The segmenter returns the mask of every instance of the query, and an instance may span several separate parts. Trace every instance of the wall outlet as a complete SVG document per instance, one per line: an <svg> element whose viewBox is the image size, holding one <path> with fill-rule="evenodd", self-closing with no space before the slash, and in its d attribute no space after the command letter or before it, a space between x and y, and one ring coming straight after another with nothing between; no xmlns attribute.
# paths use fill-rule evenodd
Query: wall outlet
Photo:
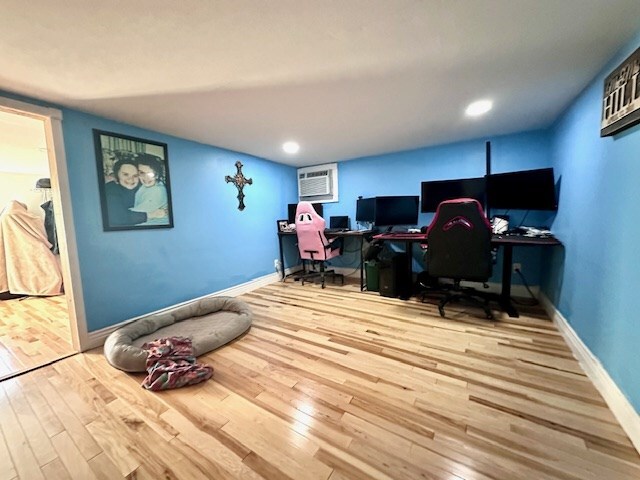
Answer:
<svg viewBox="0 0 640 480"><path fill-rule="evenodd" d="M274 266L276 270L276 271L280 271L281 267L281 263L279 259L274 259Z"/></svg>
<svg viewBox="0 0 640 480"><path fill-rule="evenodd" d="M513 271L514 273L518 271L522 272L522 267L520 263L513 263Z"/></svg>

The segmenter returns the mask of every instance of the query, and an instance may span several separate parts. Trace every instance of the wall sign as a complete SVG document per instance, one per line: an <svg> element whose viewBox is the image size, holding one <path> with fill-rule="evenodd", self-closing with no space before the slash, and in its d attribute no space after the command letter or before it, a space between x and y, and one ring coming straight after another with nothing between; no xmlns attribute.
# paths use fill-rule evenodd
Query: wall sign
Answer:
<svg viewBox="0 0 640 480"><path fill-rule="evenodd" d="M611 73L605 78L602 104L601 137L610 136L615 134L640 122L640 48L639 48Z"/></svg>

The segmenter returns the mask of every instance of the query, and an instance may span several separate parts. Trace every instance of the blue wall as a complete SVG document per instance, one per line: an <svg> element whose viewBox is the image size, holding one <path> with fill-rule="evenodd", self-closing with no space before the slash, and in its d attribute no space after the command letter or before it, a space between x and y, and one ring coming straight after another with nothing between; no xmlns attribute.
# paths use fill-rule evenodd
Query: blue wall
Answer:
<svg viewBox="0 0 640 480"><path fill-rule="evenodd" d="M552 129L552 158L556 173L562 176L561 208L552 227L565 246L565 250L552 255L543 280L543 290L602 364L636 409L640 412L640 322L638 316L640 309L640 259L638 252L640 229L637 211L640 204L640 125L612 137L600 138L601 100L605 76L640 46L640 33L610 63L582 93Z"/></svg>
<svg viewBox="0 0 640 480"><path fill-rule="evenodd" d="M491 141L492 173L550 167L550 140L548 131L534 131L517 134L388 154L357 159L339 163L339 203L324 203L324 216L339 215L349 215L353 224L355 218L356 200L358 196L366 197L388 195L419 195L422 181L484 176L486 167L485 140ZM542 248L514 249L514 261L521 263L528 283L532 285L540 284ZM526 218L526 225L550 225L554 217L550 213L532 212ZM355 253L347 255L343 262L333 261L337 265L356 267L359 257ZM526 212L520 211L510 211L512 224L518 225ZM428 225L433 217L432 213L420 214L418 225ZM501 269L500 256L499 262L494 268L494 281L499 282ZM496 210L491 214L506 213ZM514 284L520 280L514 277Z"/></svg>
<svg viewBox="0 0 640 480"><path fill-rule="evenodd" d="M286 204L296 199L296 172L293 168L249 156L148 131L63 108L63 127L87 321L90 332L135 316L246 282L274 271L273 259L278 258L277 238L275 232L277 219L286 218ZM92 132L93 128L100 129L167 143L173 208L174 229L103 232L97 173ZM239 211L235 185L225 183L224 176L235 174L237 159L244 163L243 174L253 179L253 185L245 187L245 211Z"/></svg>

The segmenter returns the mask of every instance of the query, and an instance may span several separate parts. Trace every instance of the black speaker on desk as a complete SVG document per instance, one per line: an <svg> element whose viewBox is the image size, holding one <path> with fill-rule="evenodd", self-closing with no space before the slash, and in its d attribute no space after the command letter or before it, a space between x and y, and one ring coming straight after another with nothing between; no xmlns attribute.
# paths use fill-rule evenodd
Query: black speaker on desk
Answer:
<svg viewBox="0 0 640 480"><path fill-rule="evenodd" d="M406 253L398 253L389 260L382 261L379 265L379 287L380 295L387 297L399 297L403 299L408 299L411 295L411 281L408 270L408 258Z"/></svg>

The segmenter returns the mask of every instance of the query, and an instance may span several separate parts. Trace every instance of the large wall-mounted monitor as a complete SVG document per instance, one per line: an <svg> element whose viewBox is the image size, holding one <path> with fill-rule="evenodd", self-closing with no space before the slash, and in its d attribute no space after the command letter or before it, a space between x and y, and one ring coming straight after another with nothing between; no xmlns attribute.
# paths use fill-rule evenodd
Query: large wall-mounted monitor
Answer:
<svg viewBox="0 0 640 480"><path fill-rule="evenodd" d="M288 204L288 223L290 224L295 223L295 215L297 207L297 204ZM317 214L323 217L323 204L321 203L314 203L312 205Z"/></svg>
<svg viewBox="0 0 640 480"><path fill-rule="evenodd" d="M375 198L375 218L374 222L376 226L416 225L418 221L419 200L419 196L384 196Z"/></svg>
<svg viewBox="0 0 640 480"><path fill-rule="evenodd" d="M484 177L475 178L435 181L426 181L421 183L421 211L424 213L436 211L438 206L442 201L460 198L472 198L478 200L484 208L485 199L486 183Z"/></svg>
<svg viewBox="0 0 640 480"><path fill-rule="evenodd" d="M375 220L375 198L361 198L357 200L356 213L356 222L366 222L373 223Z"/></svg>
<svg viewBox="0 0 640 480"><path fill-rule="evenodd" d="M555 211L558 207L555 189L553 167L541 169L495 174L488 176L487 181L487 196L488 206L492 209L544 210Z"/></svg>

